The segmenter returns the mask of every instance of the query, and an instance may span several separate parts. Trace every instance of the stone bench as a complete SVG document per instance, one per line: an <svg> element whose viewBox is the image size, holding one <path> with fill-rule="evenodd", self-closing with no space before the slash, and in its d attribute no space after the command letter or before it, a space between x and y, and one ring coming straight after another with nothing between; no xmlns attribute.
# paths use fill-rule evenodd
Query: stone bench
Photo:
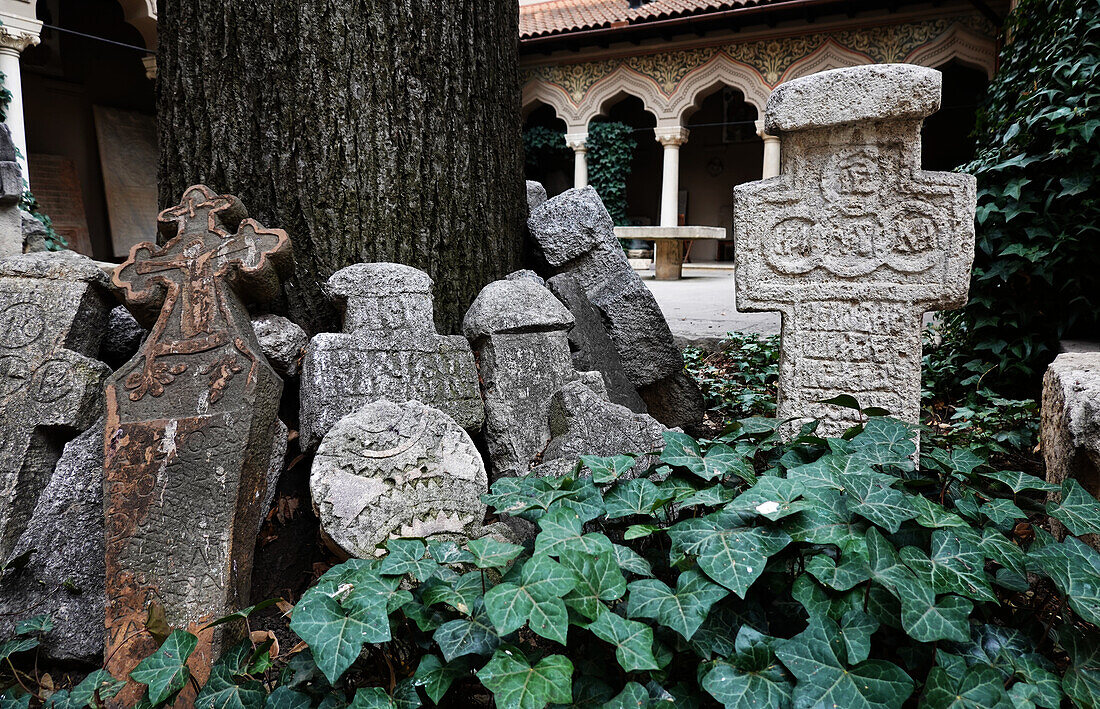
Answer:
<svg viewBox="0 0 1100 709"><path fill-rule="evenodd" d="M679 280L682 276L682 266L684 258L684 242L699 239L707 239L728 240L727 230L721 227L699 226L681 226L673 227L651 226L617 226L614 230L616 237L620 239L637 239L655 242L655 280Z"/></svg>

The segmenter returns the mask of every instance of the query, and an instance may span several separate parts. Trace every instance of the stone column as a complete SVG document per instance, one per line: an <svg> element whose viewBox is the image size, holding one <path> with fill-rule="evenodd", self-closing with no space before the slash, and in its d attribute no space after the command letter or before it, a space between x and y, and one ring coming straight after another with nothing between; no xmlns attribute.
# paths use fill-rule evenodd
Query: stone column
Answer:
<svg viewBox="0 0 1100 709"><path fill-rule="evenodd" d="M780 175L780 141L779 137L767 134L763 131L763 120L756 121L757 134L761 137L764 142L764 149L762 173L762 180Z"/></svg>
<svg viewBox="0 0 1100 709"><path fill-rule="evenodd" d="M145 69L146 75L149 80L155 81L157 77L157 56L153 54L147 56L142 59L142 62Z"/></svg>
<svg viewBox="0 0 1100 709"><path fill-rule="evenodd" d="M680 146L687 141L689 131L681 126L655 128L656 139L664 146L660 222L661 227L671 227L678 226L678 192L679 152Z"/></svg>
<svg viewBox="0 0 1100 709"><path fill-rule="evenodd" d="M587 148L586 144L588 133L581 133L567 134L565 138L567 146L574 150L575 154L575 168L574 187L579 189L588 186L588 177L586 153Z"/></svg>
<svg viewBox="0 0 1100 709"><path fill-rule="evenodd" d="M13 141L19 153L18 161L23 178L29 185L29 175L27 167L27 152L20 70L20 57L23 50L40 42L41 21L0 13L0 71L4 76L3 87L11 93L11 100L7 110L5 123L10 129Z"/></svg>

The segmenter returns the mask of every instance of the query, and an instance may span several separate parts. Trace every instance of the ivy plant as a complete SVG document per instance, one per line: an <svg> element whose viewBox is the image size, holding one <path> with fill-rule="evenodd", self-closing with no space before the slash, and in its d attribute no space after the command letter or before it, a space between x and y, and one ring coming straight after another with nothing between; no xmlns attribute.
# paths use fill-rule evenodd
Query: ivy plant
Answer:
<svg viewBox="0 0 1100 709"><path fill-rule="evenodd" d="M616 225L627 225L627 211L626 188L637 143L630 125L618 122L598 122L590 124L587 141L588 178L591 186L596 190Z"/></svg>

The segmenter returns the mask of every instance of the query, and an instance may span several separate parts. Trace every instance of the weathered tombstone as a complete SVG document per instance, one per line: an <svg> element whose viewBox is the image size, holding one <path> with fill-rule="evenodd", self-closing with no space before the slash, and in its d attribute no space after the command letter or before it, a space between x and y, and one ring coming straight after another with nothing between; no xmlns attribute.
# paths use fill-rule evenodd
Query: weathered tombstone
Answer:
<svg viewBox="0 0 1100 709"><path fill-rule="evenodd" d="M3 125L0 129L0 258L21 254L24 250L23 219L19 205L23 194L23 181L22 172L18 163L16 149L8 127Z"/></svg>
<svg viewBox="0 0 1100 709"><path fill-rule="evenodd" d="M398 403L382 400L368 404L337 422L326 434L312 465L310 483L312 498L326 538L348 556L371 559L379 554L378 545L392 537L433 538L464 541L481 531L487 506L479 500L487 490L487 475L480 455L466 431L444 412L416 401Z"/></svg>
<svg viewBox="0 0 1100 709"><path fill-rule="evenodd" d="M42 637L41 652L53 660L101 664L104 645L104 607L105 597L103 487L103 421L101 417L97 423L68 443L39 499L26 530L15 546L13 557L29 554L25 564L0 576L0 637L12 637L16 622L36 615L47 614L54 620L54 628Z"/></svg>
<svg viewBox="0 0 1100 709"><path fill-rule="evenodd" d="M532 211L528 221L528 228L547 263L558 275L558 283L553 289L577 318L582 333L588 333L591 325L603 329L614 346L622 372L639 392L672 377L683 377L683 357L675 344L669 327L652 294L630 266L614 233L614 224L594 189L587 187L567 191L545 202ZM669 406L660 412L678 420L701 418L704 409L701 394L689 379L686 390L694 390L690 410L678 411ZM615 381L618 373L612 368L605 378L613 400L624 401L623 388ZM598 314L597 320L578 313L589 309ZM595 353L601 344L593 337L589 348ZM597 354L599 360L610 363L607 355ZM559 278L566 273L572 282Z"/></svg>
<svg viewBox="0 0 1100 709"><path fill-rule="evenodd" d="M574 323L573 315L546 288L530 280L503 280L490 283L481 291L466 314L462 327L476 354L486 412L485 434L494 477L526 474L551 439L548 419L551 400L564 384L577 378L569 349L567 333Z"/></svg>
<svg viewBox="0 0 1100 709"><path fill-rule="evenodd" d="M390 263L354 264L335 273L327 282L326 293L344 309L344 333L322 333L312 337L302 364L300 418L302 447L312 449L339 419L369 403L385 399L398 402L417 400L444 411L468 431L479 431L485 418L472 352L464 336L438 336L433 320L432 282L428 274L408 266Z"/></svg>
<svg viewBox="0 0 1100 709"><path fill-rule="evenodd" d="M838 435L859 419L855 411L817 402L842 394L854 395L862 406L878 406L907 421L919 420L922 313L965 305L974 250L975 178L966 174L920 171L920 131L923 119L939 108L941 73L912 65L871 65L819 73L783 84L770 96L765 113L765 132L783 138L783 170L781 176L735 187L734 200L737 308L749 311L779 310L783 313L778 418L823 418L819 434Z"/></svg>
<svg viewBox="0 0 1100 709"><path fill-rule="evenodd" d="M107 278L93 261L71 252L58 253L40 252L0 260L0 409L5 413L0 420L0 562L6 561L23 531L67 439L88 428L103 412L102 382L111 370L96 358L109 311Z"/></svg>
<svg viewBox="0 0 1100 709"><path fill-rule="evenodd" d="M122 679L157 645L143 627L152 603L162 604L172 627L184 627L199 636L199 645L189 664L202 680L223 645L238 629L225 626L199 632L206 622L231 612L248 601L253 550L270 463L282 384L263 356L242 301L261 302L278 294L280 273L290 266L291 244L285 231L266 228L250 218L238 198L217 195L204 185L187 188L180 203L157 216L163 247L144 242L133 247L129 259L116 269L113 280L140 321L160 312L138 354L111 377L107 389L104 490L107 592L107 669ZM124 694L120 704L136 698Z"/></svg>

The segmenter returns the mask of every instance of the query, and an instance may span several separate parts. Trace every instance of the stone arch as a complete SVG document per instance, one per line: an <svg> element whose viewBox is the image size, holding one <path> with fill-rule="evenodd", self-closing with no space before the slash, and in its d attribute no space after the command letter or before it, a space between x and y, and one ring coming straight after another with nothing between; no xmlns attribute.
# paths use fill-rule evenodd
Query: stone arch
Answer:
<svg viewBox="0 0 1100 709"><path fill-rule="evenodd" d="M117 0L123 9L125 21L134 26L141 34L148 49L156 50L158 42L157 25L157 7L156 0Z"/></svg>
<svg viewBox="0 0 1100 709"><path fill-rule="evenodd" d="M988 79L992 79L997 63L997 45L994 39L971 30L962 24L956 23L950 29L931 41L911 51L905 58L904 62L931 67L938 67L954 59L960 63L985 72Z"/></svg>
<svg viewBox="0 0 1100 709"><path fill-rule="evenodd" d="M565 122L569 133L584 132L587 124L580 119L577 106L573 104L569 97L561 87L537 79L528 82L524 85L522 91L521 106L522 116L525 118L539 101L553 108L557 117Z"/></svg>
<svg viewBox="0 0 1100 709"><path fill-rule="evenodd" d="M791 64L780 78L780 83L827 70L870 64L874 63L872 59L864 54L850 49L829 38L823 44L808 55Z"/></svg>
<svg viewBox="0 0 1100 709"><path fill-rule="evenodd" d="M689 73L676 87L669 99L665 113L658 114L659 124L682 125L687 116L696 109L701 101L722 87L727 86L737 89L744 95L746 102L756 107L759 115L763 115L764 108L771 92L759 73L749 65L734 60L724 53L719 53L715 57Z"/></svg>
<svg viewBox="0 0 1100 709"><path fill-rule="evenodd" d="M608 105L623 94L640 98L645 109L660 120L667 102L656 83L651 79L624 65L621 65L609 75L597 82L587 91L578 108L579 125L583 125L585 132L590 121L605 111Z"/></svg>

